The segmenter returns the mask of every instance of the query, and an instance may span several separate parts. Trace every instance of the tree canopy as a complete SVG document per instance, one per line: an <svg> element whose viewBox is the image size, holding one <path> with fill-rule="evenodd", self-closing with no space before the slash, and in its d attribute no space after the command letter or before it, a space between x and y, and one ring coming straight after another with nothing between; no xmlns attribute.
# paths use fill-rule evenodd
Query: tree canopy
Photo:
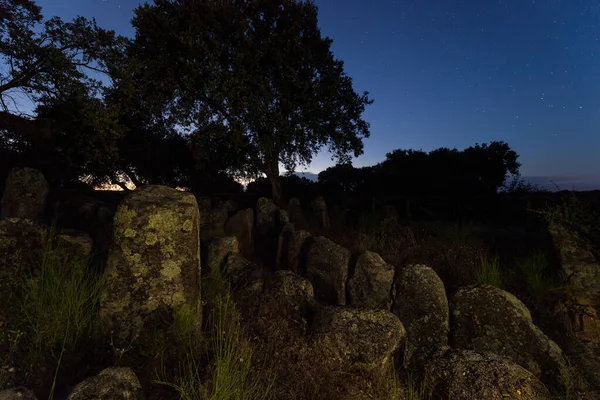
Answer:
<svg viewBox="0 0 600 400"><path fill-rule="evenodd" d="M136 8L133 23L136 33L131 53L140 68L133 74L155 122L190 132L202 146L206 132L218 132L226 137L230 149L225 153L243 162L231 168L238 173L253 171L265 173L272 185L274 201L279 202L281 195L279 180L279 163L291 171L298 165L310 163L314 154L326 145L339 161L348 161L351 155L359 156L363 149L362 139L369 136L369 125L362 117L365 107L372 102L367 93L359 94L354 91L351 78L345 74L342 61L336 59L331 51L331 39L322 36L317 23L317 8L312 2L293 0L195 0L156 0L154 4L146 4Z"/></svg>

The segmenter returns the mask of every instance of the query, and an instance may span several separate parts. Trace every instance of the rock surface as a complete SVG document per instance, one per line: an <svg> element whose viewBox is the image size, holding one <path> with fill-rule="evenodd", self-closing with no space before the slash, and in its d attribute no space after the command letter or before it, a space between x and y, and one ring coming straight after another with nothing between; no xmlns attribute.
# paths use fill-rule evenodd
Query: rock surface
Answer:
<svg viewBox="0 0 600 400"><path fill-rule="evenodd" d="M367 376L374 376L385 372L392 361L393 355L399 348L404 341L406 333L403 325L397 317L388 311L359 309L335 306L325 306L317 312L313 325L315 338L322 355L333 368L351 373L361 373Z"/></svg>
<svg viewBox="0 0 600 400"><path fill-rule="evenodd" d="M358 257L353 274L348 283L349 304L355 307L390 310L392 301L391 296L391 290L394 279L395 270L393 266L385 262L378 253L370 252L365 252Z"/></svg>
<svg viewBox="0 0 600 400"><path fill-rule="evenodd" d="M288 222L283 227L280 232L278 240L277 253L275 263L275 268L280 269L282 265L282 260L284 265L286 260L283 260L284 256L287 256L288 251L287 249L289 245L289 241L291 233L295 231L295 227L292 223Z"/></svg>
<svg viewBox="0 0 600 400"><path fill-rule="evenodd" d="M130 368L118 367L105 369L95 376L87 379L81 383L77 385L67 399L68 400L144 400L145 399L139 379Z"/></svg>
<svg viewBox="0 0 600 400"><path fill-rule="evenodd" d="M454 347L482 352L490 352L505 357L526 369L541 380L551 391L563 394L568 392L572 386L572 380L566 359L558 345L546 336L533 322L529 311L523 303L510 293L489 285L463 287L458 290L451 300L452 320L451 338L450 343Z"/></svg>
<svg viewBox="0 0 600 400"><path fill-rule="evenodd" d="M0 400L37 400L32 390L22 387L13 388L0 391Z"/></svg>
<svg viewBox="0 0 600 400"><path fill-rule="evenodd" d="M48 183L41 171L30 168L13 168L8 173L2 198L0 202L0 219L13 218L22 218L37 221L41 220L44 215L47 197L49 192Z"/></svg>
<svg viewBox="0 0 600 400"><path fill-rule="evenodd" d="M306 221L301 205L299 198L293 198L288 201L287 211L291 222L297 226L304 227L306 226Z"/></svg>
<svg viewBox="0 0 600 400"><path fill-rule="evenodd" d="M346 284L348 277L348 269L351 255L349 251L324 237L317 237L312 239L308 250L305 277L312 282L317 300L325 304L342 305L346 305Z"/></svg>
<svg viewBox="0 0 600 400"><path fill-rule="evenodd" d="M273 279L272 287L270 288L269 293L275 303L279 313L285 317L300 321L313 313L316 305L312 284L306 279L290 271L282 270L275 272Z"/></svg>
<svg viewBox="0 0 600 400"><path fill-rule="evenodd" d="M201 240L206 241L220 237L225 236L225 224L228 218L228 213L226 208L222 204L222 206L201 212L200 217L200 228Z"/></svg>
<svg viewBox="0 0 600 400"><path fill-rule="evenodd" d="M244 296L262 293L264 286L264 271L262 266L248 260L242 255L238 253L232 253L227 257L223 271L223 277L231 283L233 291L238 293Z"/></svg>
<svg viewBox="0 0 600 400"><path fill-rule="evenodd" d="M228 237L217 238L210 241L206 248L206 263L203 269L204 276L215 276L216 274L220 274L224 266L228 256L233 253L239 253L238 239L234 236L226 236Z"/></svg>
<svg viewBox="0 0 600 400"><path fill-rule="evenodd" d="M506 359L490 353L480 353L462 350L447 350L431 360L425 367L425 382L424 387L431 390L434 398L453 399L475 399L498 400L512 399L529 400L548 400L552 398L546 387L532 374L520 366Z"/></svg>
<svg viewBox="0 0 600 400"><path fill-rule="evenodd" d="M398 316L403 323L407 331L407 339L404 356L404 366L408 365L414 355L418 359L425 357L432 352L448 343L449 323L449 307L444 284L434 270L424 265L410 265L400 270L394 286L393 293L394 300L393 313Z"/></svg>
<svg viewBox="0 0 600 400"><path fill-rule="evenodd" d="M100 314L111 329L115 331L118 339L125 341L141 332L146 322L160 309L173 310L187 303L200 308L200 261L199 212L195 197L191 194L163 186L154 186L148 185L139 188L127 196L117 209L114 222L114 241L111 247L105 272L106 289L101 298Z"/></svg>
<svg viewBox="0 0 600 400"><path fill-rule="evenodd" d="M229 236L235 236L238 240L241 253L245 255L250 255L254 253L254 240L253 242L254 234L253 235L254 227L254 211L251 209L245 209L237 212L228 219L225 224L225 234Z"/></svg>

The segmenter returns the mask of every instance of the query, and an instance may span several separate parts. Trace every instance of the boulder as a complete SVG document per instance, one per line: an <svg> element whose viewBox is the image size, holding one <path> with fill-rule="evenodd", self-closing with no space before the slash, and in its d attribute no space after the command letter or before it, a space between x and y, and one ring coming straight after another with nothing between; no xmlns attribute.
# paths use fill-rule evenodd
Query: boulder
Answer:
<svg viewBox="0 0 600 400"><path fill-rule="evenodd" d="M228 214L227 210L223 205L206 211L202 211L200 215L200 230L201 240L206 241L220 237L225 236L225 224L228 218Z"/></svg>
<svg viewBox="0 0 600 400"><path fill-rule="evenodd" d="M264 286L264 271L262 266L248 260L242 255L238 253L230 253L226 260L223 270L223 277L231 283L232 288L234 291L242 294L242 296L262 293Z"/></svg>
<svg viewBox="0 0 600 400"><path fill-rule="evenodd" d="M33 391L23 387L17 387L0 391L0 400L36 400L36 397Z"/></svg>
<svg viewBox="0 0 600 400"><path fill-rule="evenodd" d="M491 352L507 358L525 368L541 380L551 391L563 394L568 392L573 385L566 359L558 345L546 336L533 322L530 312L524 304L510 293L489 285L476 285L464 287L458 290L451 300L452 324L450 342L453 347L483 352Z"/></svg>
<svg viewBox="0 0 600 400"><path fill-rule="evenodd" d="M372 310L335 306L325 306L317 312L313 324L314 336L320 355L330 366L332 370L339 370L373 377L384 373L393 361L393 355L399 349L405 338L406 333L402 322L394 315L388 311L382 310Z"/></svg>
<svg viewBox="0 0 600 400"><path fill-rule="evenodd" d="M311 205L313 216L314 221L317 227L321 229L329 229L331 225L326 203L324 197L320 196L311 201Z"/></svg>
<svg viewBox="0 0 600 400"><path fill-rule="evenodd" d="M71 252L74 256L79 256L83 258L89 258L92 254L94 243L92 238L88 233L70 229L62 230L56 233L57 237L57 243L61 249Z"/></svg>
<svg viewBox="0 0 600 400"><path fill-rule="evenodd" d="M287 231L283 230L281 237L281 252L280 252L278 268L290 270L298 274L302 275L305 268L305 256L306 256L305 245L307 243L307 239L311 237L310 233L306 231Z"/></svg>
<svg viewBox="0 0 600 400"><path fill-rule="evenodd" d="M91 399L98 400L143 400L145 399L139 379L130 368L122 367L115 367L102 370L98 375L87 379L77 385L66 400L87 400Z"/></svg>
<svg viewBox="0 0 600 400"><path fill-rule="evenodd" d="M288 223L284 225L279 235L275 265L275 268L278 269L280 268L282 259L284 253L287 253L287 249L289 241L290 233L294 232L295 228L293 224L288 222Z"/></svg>
<svg viewBox="0 0 600 400"><path fill-rule="evenodd" d="M377 253L371 252L365 252L359 256L356 262L353 273L348 282L348 303L355 307L391 310L391 290L394 279L395 268L391 265L386 263Z"/></svg>
<svg viewBox="0 0 600 400"><path fill-rule="evenodd" d="M325 304L342 305L346 305L346 284L348 276L348 269L351 255L350 251L324 237L317 237L312 239L308 249L305 277L312 282L317 300Z"/></svg>
<svg viewBox="0 0 600 400"><path fill-rule="evenodd" d="M225 224L225 234L229 236L235 236L238 240L241 253L247 255L252 255L254 252L254 243L253 239L254 237L253 233L254 229L254 212L251 208L239 211L228 219Z"/></svg>
<svg viewBox="0 0 600 400"><path fill-rule="evenodd" d="M227 210L228 214L232 214L238 211L239 207L237 202L231 199L228 199L224 204L225 209Z"/></svg>
<svg viewBox="0 0 600 400"><path fill-rule="evenodd" d="M432 391L433 398L452 399L475 399L498 400L512 399L531 400L548 400L552 398L546 387L533 374L509 360L491 353L479 353L472 351L446 349L428 362L425 368L425 383L422 387ZM426 392L423 398L430 398Z"/></svg>
<svg viewBox="0 0 600 400"><path fill-rule="evenodd" d="M257 234L261 236L273 235L277 227L279 219L279 208L269 199L262 197L258 199L256 207L256 226Z"/></svg>
<svg viewBox="0 0 600 400"><path fill-rule="evenodd" d="M100 314L109 328L115 331L116 338L125 341L140 333L148 321L152 320L160 309L174 310L185 304L193 305L200 309L200 284L201 272L200 263L199 212L195 197L191 194L164 186L146 185L139 188L127 196L118 207L114 221L114 240L110 250L105 271L106 287L101 299Z"/></svg>
<svg viewBox="0 0 600 400"><path fill-rule="evenodd" d="M280 315L298 321L304 320L314 312L316 304L312 284L306 279L290 271L282 270L275 272L271 287L268 292L275 304L275 306L278 310Z"/></svg>
<svg viewBox="0 0 600 400"><path fill-rule="evenodd" d="M407 331L407 340L404 355L404 365L407 366L413 357L419 360L448 343L449 323L449 306L444 284L434 270L424 265L410 265L400 270L394 285L393 294L394 301L393 313L398 316L403 323Z"/></svg>
<svg viewBox="0 0 600 400"><path fill-rule="evenodd" d="M44 215L47 197L49 192L48 183L41 171L30 168L13 168L8 173L2 198L0 202L0 219L15 218L29 219L34 221L38 221L42 219Z"/></svg>
<svg viewBox="0 0 600 400"><path fill-rule="evenodd" d="M209 242L206 248L206 262L204 268L203 274L207 276L219 276L228 256L233 253L239 253L238 239L234 236L225 237L214 239Z"/></svg>
<svg viewBox="0 0 600 400"><path fill-rule="evenodd" d="M301 205L299 198L293 198L288 201L287 211L291 222L297 226L306 227L306 222Z"/></svg>

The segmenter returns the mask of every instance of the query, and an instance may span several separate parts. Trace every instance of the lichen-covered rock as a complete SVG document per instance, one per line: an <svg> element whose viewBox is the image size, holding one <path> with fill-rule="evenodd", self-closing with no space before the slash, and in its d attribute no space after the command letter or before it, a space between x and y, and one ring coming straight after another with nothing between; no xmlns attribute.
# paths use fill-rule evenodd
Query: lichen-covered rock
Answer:
<svg viewBox="0 0 600 400"><path fill-rule="evenodd" d="M287 249L290 235L295 229L294 225L288 222L288 223L284 225L279 235L275 265L276 270L277 269L281 268L282 261L283 255L287 253Z"/></svg>
<svg viewBox="0 0 600 400"><path fill-rule="evenodd" d="M314 337L322 356L333 368L348 372L360 372L366 376L373 376L385 372L393 358L393 354L398 350L405 338L406 333L403 324L394 314L384 310L372 310L335 306L325 306L317 312L314 322Z"/></svg>
<svg viewBox="0 0 600 400"><path fill-rule="evenodd" d="M105 272L106 288L101 299L100 315L114 332L117 338L124 341L140 333L146 322L150 320L160 308L173 310L185 304L200 306L200 265L199 212L195 197L191 194L163 186L142 186L127 196L117 209L114 222L114 241L110 251Z"/></svg>
<svg viewBox="0 0 600 400"><path fill-rule="evenodd" d="M206 241L220 237L225 236L225 224L228 218L228 214L227 209L223 206L212 208L212 209L201 212L200 223L201 240Z"/></svg>
<svg viewBox="0 0 600 400"><path fill-rule="evenodd" d="M410 265L400 270L394 285L393 294L394 300L393 313L398 316L403 323L407 331L407 339L404 356L404 363L406 367L415 355L418 360L448 343L449 321L449 306L444 284L434 270L424 265Z"/></svg>
<svg viewBox="0 0 600 400"><path fill-rule="evenodd" d="M303 253L303 249L306 254L308 250L306 249L307 239L311 237L310 233L306 231L283 231L281 239L281 252L280 252L278 268L290 270L297 274L303 274L303 268L305 267L303 257L307 255Z"/></svg>
<svg viewBox="0 0 600 400"><path fill-rule="evenodd" d="M87 379L77 385L67 399L68 400L143 400L145 399L140 382L136 375L130 368L120 367L103 369L98 375Z"/></svg>
<svg viewBox="0 0 600 400"><path fill-rule="evenodd" d="M348 270L350 258L350 251L324 237L317 237L312 239L308 250L305 277L312 282L317 300L325 304L346 305L346 284L348 276Z"/></svg>
<svg viewBox="0 0 600 400"><path fill-rule="evenodd" d="M306 279L290 271L282 270L275 272L269 293L275 303L279 312L285 316L299 321L311 314L314 310L316 305L312 284Z"/></svg>
<svg viewBox="0 0 600 400"><path fill-rule="evenodd" d="M510 359L535 375L553 392L566 393L573 385L567 362L560 347L545 335L533 322L529 311L523 303L510 293L489 285L463 287L458 290L451 300L452 321L451 343L454 347L482 352L491 352Z"/></svg>
<svg viewBox="0 0 600 400"><path fill-rule="evenodd" d="M452 399L475 399L498 400L512 399L529 400L548 400L552 398L546 387L532 374L520 366L506 359L491 353L480 353L463 350L446 350L430 360L425 367L425 381L424 388L432 391L433 398Z"/></svg>
<svg viewBox="0 0 600 400"><path fill-rule="evenodd" d="M0 391L0 400L37 400L32 390L22 387L13 388Z"/></svg>
<svg viewBox="0 0 600 400"><path fill-rule="evenodd" d="M251 208L239 211L230 217L225 224L225 233L229 236L235 236L238 240L241 253L246 255L250 255L254 253L254 243L253 239L254 223L254 212Z"/></svg>
<svg viewBox="0 0 600 400"><path fill-rule="evenodd" d="M231 253L227 258L223 270L223 277L230 282L233 290L244 296L254 294L258 294L262 292L264 287L264 272L263 267L246 259L244 256L238 253Z"/></svg>
<svg viewBox="0 0 600 400"><path fill-rule="evenodd" d="M315 222L317 227L323 229L329 229L331 225L326 203L324 197L320 196L311 201L311 205L313 216Z"/></svg>
<svg viewBox="0 0 600 400"><path fill-rule="evenodd" d="M239 253L238 239L234 236L225 237L214 239L209 242L206 248L206 263L203 269L204 276L219 276L215 274L220 274L228 256L233 253Z"/></svg>
<svg viewBox="0 0 600 400"><path fill-rule="evenodd" d="M58 243L62 249L72 252L73 255L82 257L83 258L88 258L91 256L94 244L92 237L87 233L75 230L67 229L69 230L62 230L56 233Z"/></svg>
<svg viewBox="0 0 600 400"><path fill-rule="evenodd" d="M4 219L9 218L18 218L29 219L35 221L41 220L44 215L47 197L49 192L48 183L41 171L30 168L14 168L10 170L6 179L5 187L0 204L0 218Z"/></svg>
<svg viewBox="0 0 600 400"><path fill-rule="evenodd" d="M371 252L365 252L358 257L353 274L348 282L348 291L349 297L348 301L352 306L364 308L383 309L390 310L391 304L391 290L394 278L395 270L393 266L385 262L377 253Z"/></svg>

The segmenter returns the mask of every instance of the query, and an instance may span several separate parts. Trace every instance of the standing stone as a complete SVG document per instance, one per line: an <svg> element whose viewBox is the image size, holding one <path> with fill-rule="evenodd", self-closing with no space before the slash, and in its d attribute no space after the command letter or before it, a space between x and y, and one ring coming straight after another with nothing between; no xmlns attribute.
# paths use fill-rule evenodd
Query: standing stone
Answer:
<svg viewBox="0 0 600 400"><path fill-rule="evenodd" d="M298 226L305 227L306 222L301 206L300 200L297 198L293 198L288 201L287 211L291 222Z"/></svg>
<svg viewBox="0 0 600 400"><path fill-rule="evenodd" d="M413 358L420 360L427 356L434 351L448 343L449 323L449 307L444 284L434 270L424 265L410 265L400 270L393 289L394 302L393 311L403 322L407 330L407 342L405 347L404 362L406 367Z"/></svg>
<svg viewBox="0 0 600 400"><path fill-rule="evenodd" d="M232 199L228 199L224 204L224 206L229 214L232 214L238 211L239 207L237 203L237 202Z"/></svg>
<svg viewBox="0 0 600 400"><path fill-rule="evenodd" d="M145 399L139 379L131 369L126 367L114 367L102 370L98 375L87 379L77 385L67 399L68 400L143 400Z"/></svg>
<svg viewBox="0 0 600 400"><path fill-rule="evenodd" d="M255 244L257 252L265 264L270 267L274 267L276 260L277 246L280 227L279 224L279 213L280 209L269 199L262 197L258 199L256 209L256 240Z"/></svg>
<svg viewBox="0 0 600 400"><path fill-rule="evenodd" d="M206 250L206 262L203 273L206 276L219 276L228 256L233 253L239 253L238 239L234 236L229 236L220 238L214 239L208 243Z"/></svg>
<svg viewBox="0 0 600 400"><path fill-rule="evenodd" d="M451 343L453 347L482 352L491 352L510 359L529 371L541 380L551 391L563 394L569 391L572 386L572 381L566 359L558 345L550 339L533 323L531 315L526 306L513 295L490 285L478 285L460 288L453 297L451 303L452 316Z"/></svg>
<svg viewBox="0 0 600 400"><path fill-rule="evenodd" d="M7 177L3 194L0 204L0 219L14 218L29 219L34 221L38 221L42 219L45 211L46 202L49 192L48 183L42 173L38 170L30 168L13 168L9 172Z"/></svg>
<svg viewBox="0 0 600 400"><path fill-rule="evenodd" d="M321 229L329 229L331 225L326 203L324 198L320 195L311 202L313 217L317 227Z"/></svg>
<svg viewBox="0 0 600 400"><path fill-rule="evenodd" d="M114 221L114 240L110 250L105 272L106 288L101 299L100 314L111 329L115 331L117 338L125 341L140 333L147 324L160 308L175 309L185 304L194 305L200 310L200 284L201 270L200 266L199 211L195 197L191 194L163 186L146 185L139 188L127 196L117 209Z"/></svg>
<svg viewBox="0 0 600 400"><path fill-rule="evenodd" d="M279 263L278 268L283 269L290 270L295 273L300 275L304 274L307 252L306 246L307 242L307 239L311 237L310 233L306 231L284 231L282 234L282 240L281 253L279 259Z"/></svg>
<svg viewBox="0 0 600 400"><path fill-rule="evenodd" d="M332 364L332 370L339 370L350 373L355 372L361 372L363 376L375 376L385 372L393 359L392 355L398 350L405 338L406 334L403 324L397 317L388 311L357 309L348 307L326 306L317 312L313 323L315 339L321 352L321 356L328 364Z"/></svg>
<svg viewBox="0 0 600 400"><path fill-rule="evenodd" d="M366 252L358 257L352 277L348 281L349 304L353 306L363 308L384 309L389 311L391 306L391 290L394 278L395 268L391 265L386 263L377 253L371 252Z"/></svg>
<svg viewBox="0 0 600 400"><path fill-rule="evenodd" d="M229 236L235 236L238 240L241 253L245 255L252 255L254 252L253 230L254 232L254 212L251 208L239 211L228 219L225 224L225 234Z"/></svg>
<svg viewBox="0 0 600 400"><path fill-rule="evenodd" d="M295 228L293 224L288 222L288 223L284 225L279 236L278 243L276 261L275 265L276 269L281 269L282 259L285 253L287 255L287 249L289 242L290 233L294 232Z"/></svg>
<svg viewBox="0 0 600 400"><path fill-rule="evenodd" d="M37 400L37 399L33 391L28 389L24 387L17 387L0 391L0 400Z"/></svg>
<svg viewBox="0 0 600 400"><path fill-rule="evenodd" d="M206 241L220 237L225 236L225 224L228 218L228 213L226 208L222 205L207 211L203 211L201 215L200 224L201 240Z"/></svg>
<svg viewBox="0 0 600 400"><path fill-rule="evenodd" d="M325 304L340 305L346 305L346 284L348 277L348 268L351 254L350 251L338 245L325 237L315 237L309 247L307 257L306 273L305 277L312 282L317 300Z"/></svg>
<svg viewBox="0 0 600 400"><path fill-rule="evenodd" d="M243 296L261 294L264 287L264 270L262 266L246 259L244 256L238 253L230 253L225 262L223 269L223 277L231 284L232 290Z"/></svg>
<svg viewBox="0 0 600 400"><path fill-rule="evenodd" d="M312 284L306 279L290 271L279 270L275 272L273 280L272 287L269 291L272 300L279 315L285 318L291 318L292 320L301 321L313 312L316 306Z"/></svg>

